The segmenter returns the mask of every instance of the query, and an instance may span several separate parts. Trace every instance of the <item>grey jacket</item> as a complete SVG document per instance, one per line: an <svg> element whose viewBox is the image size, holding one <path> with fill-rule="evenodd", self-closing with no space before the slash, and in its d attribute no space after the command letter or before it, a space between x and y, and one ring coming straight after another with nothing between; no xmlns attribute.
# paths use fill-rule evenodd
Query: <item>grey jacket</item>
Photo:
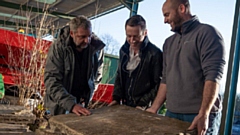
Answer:
<svg viewBox="0 0 240 135"><path fill-rule="evenodd" d="M73 79L75 60L74 53L72 47L72 39L69 33L70 31L69 26L67 26L60 30L60 32L56 42L55 41L49 49L45 67L44 78L44 83L46 88L46 92L44 100L45 107L49 110L52 115L64 114L68 111L71 112L72 108L76 103L76 99L74 95L68 94L71 92ZM98 84L101 80L102 76L103 56L103 50L102 50L105 45L103 42L94 35L89 46L90 52L88 58L88 69L87 74L88 84L90 89L90 93L88 93L89 101L94 93L95 88L95 84Z"/></svg>
<svg viewBox="0 0 240 135"><path fill-rule="evenodd" d="M224 42L222 37L220 33L213 27L209 25L200 23L197 17L195 15L192 19L182 24L181 32L177 32L166 40L163 47L163 78L161 83L165 83L167 86L167 99L166 106L169 111L176 113L198 113L202 102L203 91L204 87L204 82L210 80L219 83L222 77L225 63L225 57ZM220 95L219 95L212 109L212 113L221 110L221 99Z"/></svg>

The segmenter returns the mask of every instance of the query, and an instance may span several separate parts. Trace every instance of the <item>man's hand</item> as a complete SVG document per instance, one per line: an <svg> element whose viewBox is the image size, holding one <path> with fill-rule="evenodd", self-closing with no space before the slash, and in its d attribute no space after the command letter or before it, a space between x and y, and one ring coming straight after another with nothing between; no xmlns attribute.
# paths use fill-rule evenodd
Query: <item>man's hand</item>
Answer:
<svg viewBox="0 0 240 135"><path fill-rule="evenodd" d="M203 96L201 107L199 111L199 113L194 119L191 125L188 129L190 130L195 128L196 130L196 127L198 131L198 135L205 135L206 132L208 128L209 118L210 112L213 105L217 98L219 91L219 87L218 83L211 81L206 81L204 85Z"/></svg>
<svg viewBox="0 0 240 135"><path fill-rule="evenodd" d="M204 115L198 114L194 119L191 125L188 129L188 130L192 130L197 128L198 134L199 135L205 135L206 132L208 128L208 121L209 123L208 115Z"/></svg>
<svg viewBox="0 0 240 135"><path fill-rule="evenodd" d="M158 110L156 110L151 107L145 110L148 112L153 113L155 113L156 115L157 111Z"/></svg>
<svg viewBox="0 0 240 135"><path fill-rule="evenodd" d="M137 109L143 110L144 109L140 106L136 106Z"/></svg>
<svg viewBox="0 0 240 135"><path fill-rule="evenodd" d="M72 110L72 112L78 115L79 116L83 115L86 116L90 115L92 113L87 109L78 104L75 104Z"/></svg>
<svg viewBox="0 0 240 135"><path fill-rule="evenodd" d="M146 111L147 106L142 106L144 107L140 106L136 106L136 108L144 111L145 109Z"/></svg>
<svg viewBox="0 0 240 135"><path fill-rule="evenodd" d="M107 106L111 106L119 104L116 100L114 100Z"/></svg>

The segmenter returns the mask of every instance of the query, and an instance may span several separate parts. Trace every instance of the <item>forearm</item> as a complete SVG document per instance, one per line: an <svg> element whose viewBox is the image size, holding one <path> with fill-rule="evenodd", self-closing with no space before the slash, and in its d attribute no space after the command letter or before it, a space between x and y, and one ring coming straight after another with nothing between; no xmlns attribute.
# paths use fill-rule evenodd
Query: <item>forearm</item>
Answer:
<svg viewBox="0 0 240 135"><path fill-rule="evenodd" d="M72 106L76 103L76 98L69 93L67 91L63 86L61 83L55 81L53 80L57 80L53 78L55 77L48 77L50 78L46 79L45 83L46 89L46 94L51 97L52 100L58 103L58 105L62 107L66 110L71 111Z"/></svg>
<svg viewBox="0 0 240 135"><path fill-rule="evenodd" d="M161 83L159 87L157 95L151 107L156 113L158 109L162 106L166 99L166 93L167 89L166 84Z"/></svg>
<svg viewBox="0 0 240 135"><path fill-rule="evenodd" d="M62 72L63 74L63 68L62 70L63 65L59 63L56 64L49 59L46 64L46 66L44 76L44 84L46 88L46 93L54 102L59 103L57 104L67 110L70 110L73 105L76 101L75 102L75 97L74 97L70 94L68 92L64 86L63 85L63 77ZM56 70L57 69L59 70Z"/></svg>
<svg viewBox="0 0 240 135"><path fill-rule="evenodd" d="M215 102L219 92L219 87L218 83L211 81L206 81L204 87L203 93L203 97L201 107L199 111L199 114L203 115L207 115L207 116L209 115L213 105L214 105L214 101Z"/></svg>

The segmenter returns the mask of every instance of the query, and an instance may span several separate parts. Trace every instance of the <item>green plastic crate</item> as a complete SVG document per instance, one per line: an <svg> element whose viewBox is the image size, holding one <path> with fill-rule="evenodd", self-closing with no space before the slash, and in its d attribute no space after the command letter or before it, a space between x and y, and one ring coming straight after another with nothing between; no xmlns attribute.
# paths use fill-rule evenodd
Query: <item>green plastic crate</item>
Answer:
<svg viewBox="0 0 240 135"><path fill-rule="evenodd" d="M3 78L2 74L0 74L0 99L2 99L4 97L5 93L4 85Z"/></svg>
<svg viewBox="0 0 240 135"><path fill-rule="evenodd" d="M117 71L118 65L118 60L119 60L118 56L113 55L109 54L104 54L104 62L103 71L103 75L101 83L106 84L114 84L115 80L115 76Z"/></svg>

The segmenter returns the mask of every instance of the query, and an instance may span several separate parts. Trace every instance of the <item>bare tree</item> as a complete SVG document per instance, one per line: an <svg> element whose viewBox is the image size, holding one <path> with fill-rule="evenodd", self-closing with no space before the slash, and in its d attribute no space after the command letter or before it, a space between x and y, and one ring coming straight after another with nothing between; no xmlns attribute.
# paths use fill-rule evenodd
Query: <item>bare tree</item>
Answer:
<svg viewBox="0 0 240 135"><path fill-rule="evenodd" d="M45 88L43 84L43 75L46 57L48 49L51 44L51 42L42 39L43 35L49 34L50 27L51 29L53 25L51 19L47 19L48 11L47 13L47 9L38 20L35 24L35 27L32 27L31 22L31 18L22 23L27 25L25 26L15 26L18 27L23 28L24 34L19 33L14 36L7 34L3 35L4 42L7 52L5 52L6 56L5 64L9 67L6 68L11 72L11 78L14 83L13 85L17 92L19 97L19 101L18 101L20 105L24 105L30 108L37 106L37 104L43 101L43 97L37 103L36 97L37 93L39 96L44 94ZM27 17L32 15L34 12L28 11L25 13ZM34 98L34 103L30 103L30 98ZM37 37L26 36L31 33ZM44 8L48 9L48 4Z"/></svg>
<svg viewBox="0 0 240 135"><path fill-rule="evenodd" d="M104 34L100 36L103 41L106 45L104 49L105 53L114 55L118 55L119 49L120 49L120 45L117 40L113 38L110 34Z"/></svg>

